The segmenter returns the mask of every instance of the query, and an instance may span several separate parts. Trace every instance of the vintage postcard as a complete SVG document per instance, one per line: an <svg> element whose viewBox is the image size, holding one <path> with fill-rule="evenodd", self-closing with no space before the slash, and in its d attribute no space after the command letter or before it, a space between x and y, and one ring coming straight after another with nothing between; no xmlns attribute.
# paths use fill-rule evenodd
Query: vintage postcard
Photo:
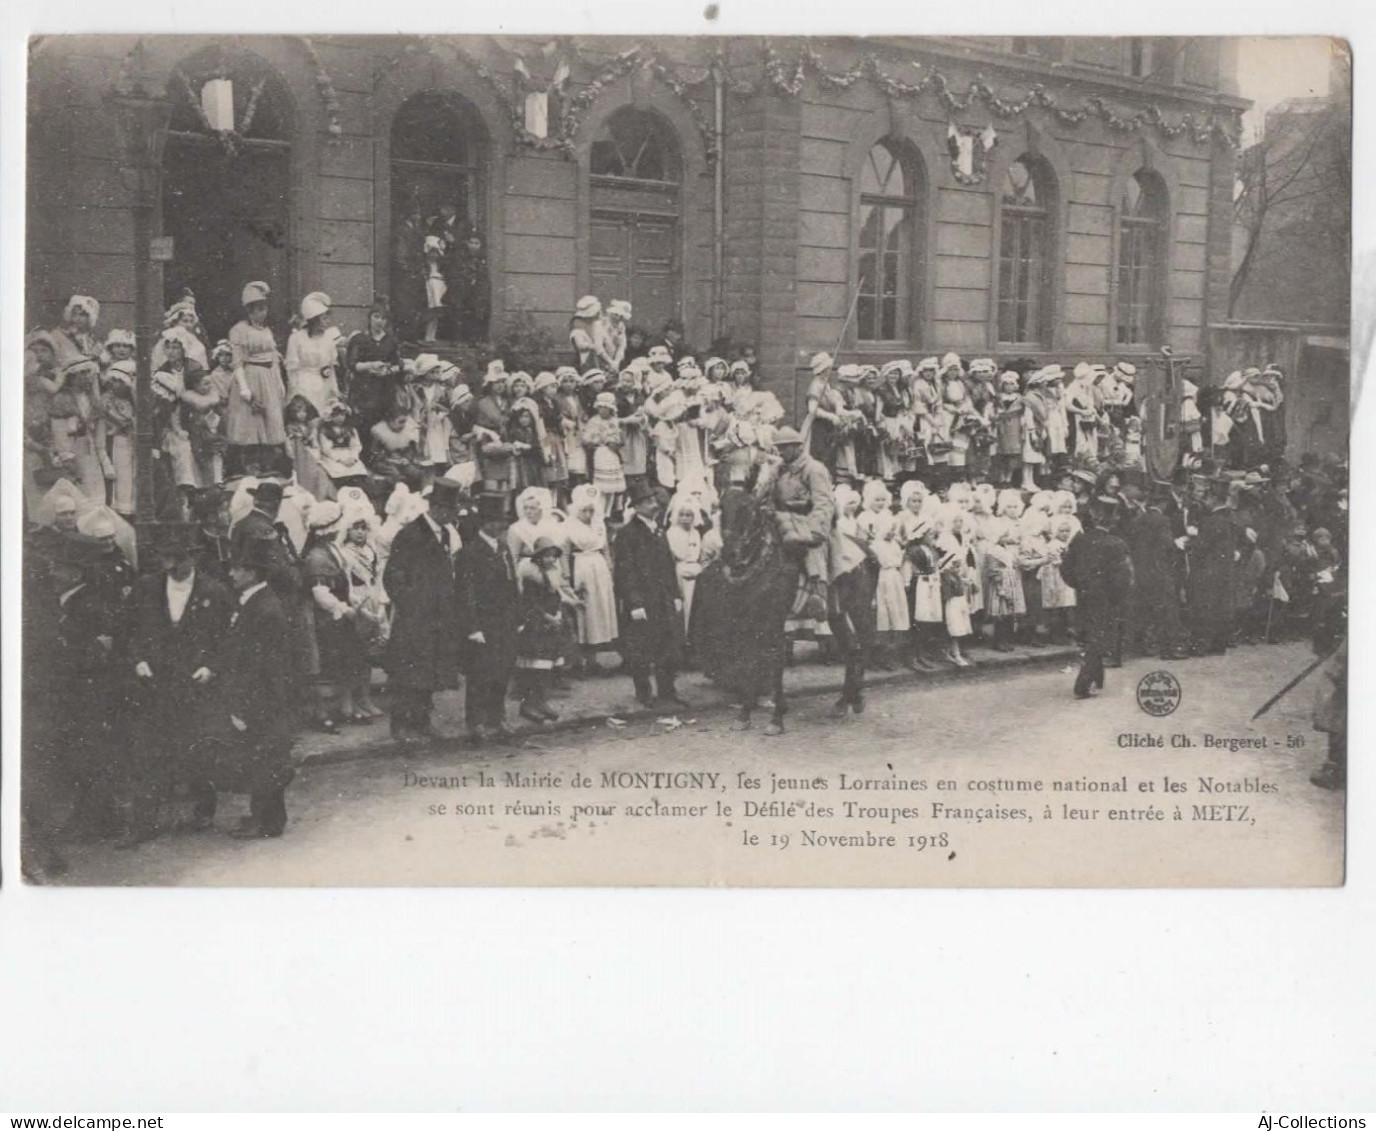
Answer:
<svg viewBox="0 0 1376 1131"><path fill-rule="evenodd" d="M1182 38L321 36L38 36L29 48L23 435L22 849L29 882L77 885L560 885L1028 887L1333 886L1345 881L1352 53L1336 39Z"/></svg>

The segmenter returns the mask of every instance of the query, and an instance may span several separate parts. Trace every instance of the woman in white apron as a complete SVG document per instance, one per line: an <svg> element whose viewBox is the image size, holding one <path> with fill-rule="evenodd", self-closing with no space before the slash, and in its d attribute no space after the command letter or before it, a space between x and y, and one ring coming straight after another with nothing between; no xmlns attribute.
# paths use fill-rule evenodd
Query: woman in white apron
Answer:
<svg viewBox="0 0 1376 1131"><path fill-rule="evenodd" d="M605 523L601 511L601 493L592 484L583 484L573 489L570 516L562 526L569 552L572 587L582 602L575 615L576 639L581 651L584 669L593 673L599 671L595 654L612 646L618 638L619 630Z"/></svg>

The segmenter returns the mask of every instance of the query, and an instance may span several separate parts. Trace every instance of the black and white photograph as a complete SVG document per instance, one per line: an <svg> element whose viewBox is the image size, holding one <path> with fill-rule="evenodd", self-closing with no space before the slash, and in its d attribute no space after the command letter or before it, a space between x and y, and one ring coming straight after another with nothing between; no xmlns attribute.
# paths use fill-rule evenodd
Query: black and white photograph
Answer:
<svg viewBox="0 0 1376 1131"><path fill-rule="evenodd" d="M21 749L22 883L87 887L1331 887L1345 883L1353 49L1340 37L352 35L34 35L28 42L22 433Z"/></svg>

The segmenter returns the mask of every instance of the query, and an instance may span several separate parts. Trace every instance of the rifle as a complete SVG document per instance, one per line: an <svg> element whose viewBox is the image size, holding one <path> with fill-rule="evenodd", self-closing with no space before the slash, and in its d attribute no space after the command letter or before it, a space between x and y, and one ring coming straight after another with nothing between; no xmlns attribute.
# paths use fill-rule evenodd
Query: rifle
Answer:
<svg viewBox="0 0 1376 1131"><path fill-rule="evenodd" d="M1291 680L1278 692L1265 702L1252 716L1252 721L1258 719L1314 671L1336 655L1341 648L1341 644L1337 649L1316 659Z"/></svg>
<svg viewBox="0 0 1376 1131"><path fill-rule="evenodd" d="M845 319L832 354L833 359L839 354L845 336L858 305L859 291L857 287L852 299ZM815 418L816 408L809 409L800 425L799 431L803 438L805 451L810 451L811 447L810 431Z"/></svg>

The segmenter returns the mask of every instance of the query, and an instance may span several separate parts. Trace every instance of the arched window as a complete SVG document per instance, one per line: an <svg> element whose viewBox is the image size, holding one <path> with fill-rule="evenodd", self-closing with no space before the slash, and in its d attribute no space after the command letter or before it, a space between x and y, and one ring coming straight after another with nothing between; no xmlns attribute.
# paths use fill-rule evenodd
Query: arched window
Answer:
<svg viewBox="0 0 1376 1131"><path fill-rule="evenodd" d="M400 106L392 122L390 143L393 256L391 285L393 310L402 336L418 337L427 307L426 277L431 268L425 252L427 236L438 235L444 246L438 267L453 289L461 259L467 254L466 237L471 230L487 245L484 189L487 134L478 112L458 94L445 91L426 91L410 97ZM451 311L439 321L439 338L449 340L486 338L486 325L470 325L465 311L457 310L458 291L445 297Z"/></svg>
<svg viewBox="0 0 1376 1131"><path fill-rule="evenodd" d="M1119 239L1116 295L1116 341L1118 345L1153 345L1164 337L1164 284L1167 229L1169 210L1167 191L1161 176L1142 168L1126 181L1119 214Z"/></svg>
<svg viewBox="0 0 1376 1131"><path fill-rule="evenodd" d="M1046 160L1025 154L1011 163L1001 185L1000 250L997 307L997 334L1000 345L1046 346L1051 340L1050 318L1052 307L1050 292L1054 254L1055 178Z"/></svg>
<svg viewBox="0 0 1376 1131"><path fill-rule="evenodd" d="M653 331L680 317L682 163L678 138L672 126L657 113L626 107L615 111L604 121L592 143L589 157L590 191L589 289L604 300L627 299L632 303L635 322Z"/></svg>
<svg viewBox="0 0 1376 1131"><path fill-rule="evenodd" d="M894 141L885 139L874 146L867 155L860 172L860 200L857 272L856 327L859 341L907 341L916 337L917 241L921 177L919 164Z"/></svg>
<svg viewBox="0 0 1376 1131"><path fill-rule="evenodd" d="M173 258L163 269L164 298L169 304L189 289L195 294L200 318L213 339L224 336L241 315L240 294L245 282L262 279L271 286L270 322L282 327L292 310L290 164L295 109L285 81L263 58L248 50L215 45L192 54L173 69L165 91L171 103L161 191L162 233L172 238Z"/></svg>

